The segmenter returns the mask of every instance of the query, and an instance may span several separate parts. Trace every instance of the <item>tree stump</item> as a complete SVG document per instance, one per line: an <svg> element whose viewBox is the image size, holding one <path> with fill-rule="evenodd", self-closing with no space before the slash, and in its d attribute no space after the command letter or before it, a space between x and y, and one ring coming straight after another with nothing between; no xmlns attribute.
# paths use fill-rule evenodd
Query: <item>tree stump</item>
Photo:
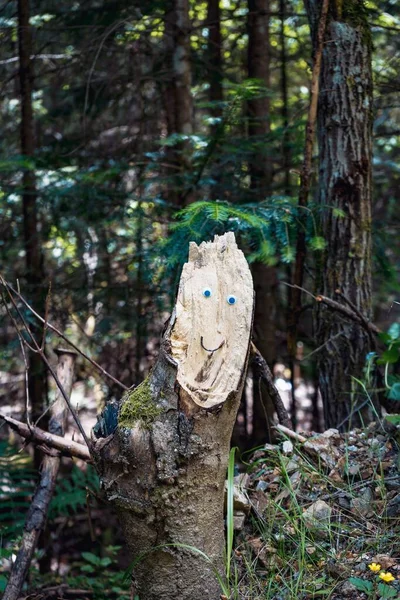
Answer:
<svg viewBox="0 0 400 600"><path fill-rule="evenodd" d="M254 295L251 274L243 254L237 247L233 232L215 237L214 242L190 245L188 262L183 267L175 309L163 335L158 359L147 379L123 398L118 409L118 425L112 434L98 440L95 444L103 487L110 502L116 507L127 543L134 559L133 580L135 592L141 600L217 600L221 593L214 569L223 576L224 536L223 508L224 488L231 436L245 379L253 314Z"/></svg>

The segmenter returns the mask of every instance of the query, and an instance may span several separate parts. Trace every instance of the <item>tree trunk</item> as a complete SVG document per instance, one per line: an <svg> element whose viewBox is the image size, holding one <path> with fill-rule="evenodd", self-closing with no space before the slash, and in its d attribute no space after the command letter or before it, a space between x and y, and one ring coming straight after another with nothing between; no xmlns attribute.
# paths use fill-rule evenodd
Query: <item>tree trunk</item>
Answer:
<svg viewBox="0 0 400 600"><path fill-rule="evenodd" d="M276 359L276 302L277 280L275 268L261 263L255 263L252 270L256 295L254 322L254 334L257 347L270 366ZM271 178L271 169L266 150L269 131L269 96L262 92L260 96L248 101L248 110L249 136L255 146L250 159L251 188L261 202L270 194ZM268 90L270 83L269 13L269 0L248 0L248 77L259 80ZM270 440L270 428L274 412L273 404L265 388L255 380L253 412L253 429L250 443L254 446Z"/></svg>
<svg viewBox="0 0 400 600"><path fill-rule="evenodd" d="M171 0L168 4L165 19L165 40L167 76L168 80L165 90L165 102L167 126L169 137L175 134L188 135L193 134L193 105L191 91L190 30L189 5L188 0ZM175 144L168 153L169 171L172 181L169 192L171 202L179 206L190 203L195 198L185 187L185 175L190 169L189 145L183 141Z"/></svg>
<svg viewBox="0 0 400 600"><path fill-rule="evenodd" d="M287 65L285 30L286 8L286 0L280 0L279 10L280 16L280 54L281 58L280 67L280 84L282 108L281 109L283 131L282 140L282 163L284 180L284 194L289 196L291 192L290 173L291 157L291 153L289 133L288 129L289 125L289 107L288 88Z"/></svg>
<svg viewBox="0 0 400 600"><path fill-rule="evenodd" d="M214 103L211 109L211 113L216 117L220 117L222 113L222 109L221 105L223 98L222 79L223 75L222 62L222 54L221 17L220 4L219 0L208 0L207 18L208 28L208 51L207 56L208 64L207 64L209 88L209 96L210 102Z"/></svg>
<svg viewBox="0 0 400 600"><path fill-rule="evenodd" d="M39 230L36 182L34 169L30 166L23 169L22 188L23 222L26 269L26 280L30 302L40 312L44 312L43 308L45 296L45 278ZM31 57L32 53L29 0L18 0L18 35L19 57L19 73L21 104L21 122L20 126L21 154L27 159L33 159L35 150L34 128L32 100L32 89L33 73ZM29 357L29 380L28 387L29 399L32 411L32 419L36 420L42 413L46 405L47 387L46 368L38 353L30 352Z"/></svg>
<svg viewBox="0 0 400 600"><path fill-rule="evenodd" d="M248 101L248 121L249 135L257 148L252 153L250 162L251 186L256 189L259 195L265 196L270 192L271 174L271 169L267 154L267 138L269 131L269 94L261 91L260 96ZM269 16L270 9L268 0L248 0L248 78L259 80L268 91L270 83Z"/></svg>
<svg viewBox="0 0 400 600"><path fill-rule="evenodd" d="M188 263L183 268L175 310L163 336L159 358L148 378L122 400L115 434L97 441L96 446L103 485L109 500L116 506L128 545L135 559L133 575L135 592L143 600L205 600L219 600L221 590L210 562L223 577L224 533L223 517L224 485L231 435L245 378L253 311L253 293L251 275L243 255L237 248L233 233L217 236L213 243L191 244ZM200 550L209 560L200 555Z"/></svg>
<svg viewBox="0 0 400 600"><path fill-rule="evenodd" d="M209 143L209 158L213 158L213 165L211 173L211 177L214 181L208 192L211 199L215 200L223 198L224 192L222 181L222 169L218 155L219 145L224 135L225 127L223 120L223 89L222 85L223 75L222 48L221 19L221 13L220 0L208 0L207 7L208 42L206 60L206 76L209 86L208 96L211 104L210 113L213 119L210 128L210 133L212 137Z"/></svg>
<svg viewBox="0 0 400 600"><path fill-rule="evenodd" d="M320 293L334 299L337 289L368 320L371 316L371 229L372 105L371 40L363 0L352 0L332 8L329 15L322 61L318 114L319 172L318 201L324 208L322 215L322 227L327 246L322 272L322 285ZM360 323L344 319L324 306L320 306L317 313L317 344L323 347L319 352L319 383L324 405L325 427L355 426L371 417L370 411L364 409L361 416L356 408L366 397L355 378L362 379L366 355L371 349L371 339ZM305 1L310 21L313 39L315 43L321 0Z"/></svg>

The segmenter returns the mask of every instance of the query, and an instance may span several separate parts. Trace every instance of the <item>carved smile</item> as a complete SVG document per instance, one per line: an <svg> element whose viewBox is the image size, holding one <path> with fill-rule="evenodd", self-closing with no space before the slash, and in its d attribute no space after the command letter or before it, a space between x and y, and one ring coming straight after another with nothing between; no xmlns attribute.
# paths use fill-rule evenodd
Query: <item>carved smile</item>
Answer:
<svg viewBox="0 0 400 600"><path fill-rule="evenodd" d="M214 349L209 349L204 346L203 340L203 336L201 336L201 345L204 350L208 352L213 353L215 352L222 347L225 342L225 340L222 340L222 341L218 347Z"/></svg>

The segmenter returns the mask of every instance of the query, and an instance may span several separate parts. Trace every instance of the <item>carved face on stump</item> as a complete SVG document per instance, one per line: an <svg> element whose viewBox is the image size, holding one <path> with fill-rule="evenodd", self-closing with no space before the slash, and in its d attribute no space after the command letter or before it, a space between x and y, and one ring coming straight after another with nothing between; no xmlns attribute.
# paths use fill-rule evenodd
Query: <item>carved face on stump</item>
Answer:
<svg viewBox="0 0 400 600"><path fill-rule="evenodd" d="M184 265L181 277L176 305L176 319L171 335L172 356L178 363L177 381L197 405L208 408L221 404L226 400L230 392L237 390L240 384L247 355L251 328L254 297L252 278L247 262L243 254L237 247L233 232L220 236L215 236L214 242L203 242L199 247L194 243L190 244L188 263Z"/></svg>

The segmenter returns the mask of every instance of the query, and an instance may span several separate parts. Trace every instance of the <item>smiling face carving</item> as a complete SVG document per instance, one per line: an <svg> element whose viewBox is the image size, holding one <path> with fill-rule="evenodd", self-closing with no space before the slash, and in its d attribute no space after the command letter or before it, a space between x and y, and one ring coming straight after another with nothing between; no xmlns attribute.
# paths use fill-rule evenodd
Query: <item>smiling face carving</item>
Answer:
<svg viewBox="0 0 400 600"><path fill-rule="evenodd" d="M188 263L184 265L181 277L176 305L176 320L171 333L172 356L178 363L177 381L195 403L204 408L210 408L224 402L232 391L236 391L240 386L247 355L251 329L254 297L252 278L247 262L243 254L237 247L233 232L220 236L215 236L214 242L202 243L199 247L194 243L190 244Z"/></svg>

